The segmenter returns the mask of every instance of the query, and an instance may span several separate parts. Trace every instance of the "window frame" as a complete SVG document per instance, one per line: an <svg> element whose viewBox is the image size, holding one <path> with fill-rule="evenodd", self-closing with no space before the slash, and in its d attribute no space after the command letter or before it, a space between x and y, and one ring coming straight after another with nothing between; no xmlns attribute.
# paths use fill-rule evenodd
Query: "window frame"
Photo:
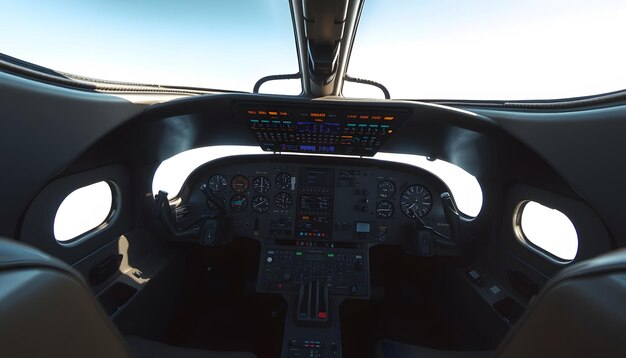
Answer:
<svg viewBox="0 0 626 358"><path fill-rule="evenodd" d="M538 201L527 199L528 200L523 200L516 204L513 214L513 230L518 241L525 247L544 258L554 263L561 265L566 265L571 263L576 260L580 251L581 247L580 248L581 243L579 231L570 217L562 211L554 208L550 208L558 211L562 214L571 222L576 232L577 249L576 253L572 259L563 259L543 248L530 240L524 232L521 223L524 210L527 204L534 202L542 206L549 208L551 207L545 205Z"/></svg>
<svg viewBox="0 0 626 358"><path fill-rule="evenodd" d="M65 247L69 247L78 245L101 233L114 223L117 219L120 209L121 202L119 186L113 181L106 179L102 179L82 185L79 187L74 189L66 195L56 209L53 221L53 230L52 234L57 244ZM54 233L54 223L59 209L66 198L77 190L99 183L103 182L107 184L111 192L111 205L109 212L101 223L94 227L68 240L61 241L57 239L56 235Z"/></svg>

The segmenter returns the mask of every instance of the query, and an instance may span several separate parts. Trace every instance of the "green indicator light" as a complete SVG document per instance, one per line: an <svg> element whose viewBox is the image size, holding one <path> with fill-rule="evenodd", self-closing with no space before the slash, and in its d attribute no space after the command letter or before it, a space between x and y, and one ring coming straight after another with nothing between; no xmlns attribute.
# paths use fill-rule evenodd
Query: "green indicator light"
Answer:
<svg viewBox="0 0 626 358"><path fill-rule="evenodd" d="M335 256L334 253L328 253L327 256L330 257L334 257Z"/></svg>
<svg viewBox="0 0 626 358"><path fill-rule="evenodd" d="M296 254L296 256L302 256L302 252L301 251L297 251Z"/></svg>

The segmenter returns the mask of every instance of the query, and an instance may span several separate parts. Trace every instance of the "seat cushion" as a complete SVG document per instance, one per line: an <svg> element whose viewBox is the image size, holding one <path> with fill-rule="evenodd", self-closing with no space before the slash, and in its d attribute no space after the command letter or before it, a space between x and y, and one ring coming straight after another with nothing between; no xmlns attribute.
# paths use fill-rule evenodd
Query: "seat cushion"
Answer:
<svg viewBox="0 0 626 358"><path fill-rule="evenodd" d="M131 351L132 357L137 358L256 358L255 354L248 352L225 352L209 351L197 349L177 347L133 336L127 336L126 339Z"/></svg>
<svg viewBox="0 0 626 358"><path fill-rule="evenodd" d="M422 357L445 358L460 358L464 357L471 358L483 358L494 357L495 355L493 351L457 351L439 350L413 345L401 343L389 340L382 340L378 342L376 349L376 358L417 358Z"/></svg>

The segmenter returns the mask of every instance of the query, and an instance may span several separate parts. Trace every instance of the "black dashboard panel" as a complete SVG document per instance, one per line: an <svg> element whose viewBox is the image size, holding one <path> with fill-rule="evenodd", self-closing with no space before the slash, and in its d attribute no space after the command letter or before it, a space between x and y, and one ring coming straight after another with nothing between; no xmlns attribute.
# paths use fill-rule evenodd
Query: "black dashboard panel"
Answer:
<svg viewBox="0 0 626 358"><path fill-rule="evenodd" d="M360 247L367 243L402 244L410 230L418 225L413 208L424 224L446 237L450 237L450 226L446 219L440 197L441 193L449 191L443 182L427 171L408 165L389 164L379 160L324 157L315 157L288 155L256 155L216 160L196 170L186 183L181 202L177 210L177 227L185 227L202 216L209 215L215 206L222 207L232 222L232 233L236 236L254 238L267 242L310 247L328 247L342 245ZM200 189L203 184L210 193L209 197Z"/></svg>

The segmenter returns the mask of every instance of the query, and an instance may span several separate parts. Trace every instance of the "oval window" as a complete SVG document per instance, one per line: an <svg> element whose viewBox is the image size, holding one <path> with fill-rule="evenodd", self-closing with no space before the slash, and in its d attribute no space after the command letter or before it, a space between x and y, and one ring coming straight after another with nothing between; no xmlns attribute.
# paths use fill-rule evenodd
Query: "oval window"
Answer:
<svg viewBox="0 0 626 358"><path fill-rule="evenodd" d="M75 190L66 197L58 208L54 221L54 236L58 242L66 242L71 240L102 225L107 219L112 211L113 197L113 193L110 185L106 182L102 181Z"/></svg>
<svg viewBox="0 0 626 358"><path fill-rule="evenodd" d="M578 236L575 227L569 218L561 212L533 201L528 201L521 204L518 210L517 219L517 223L518 235L523 242L561 260L570 261L575 258L578 250Z"/></svg>

